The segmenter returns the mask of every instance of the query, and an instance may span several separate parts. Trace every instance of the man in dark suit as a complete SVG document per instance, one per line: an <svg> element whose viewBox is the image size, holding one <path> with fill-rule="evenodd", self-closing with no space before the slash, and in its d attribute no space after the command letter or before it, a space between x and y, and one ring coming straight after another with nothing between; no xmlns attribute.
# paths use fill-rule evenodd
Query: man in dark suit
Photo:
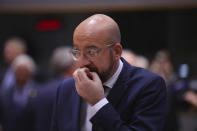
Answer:
<svg viewBox="0 0 197 131"><path fill-rule="evenodd" d="M52 112L54 102L58 85L66 78L68 78L72 77L72 74L75 68L73 59L70 57L70 53L69 52L71 48L66 46L62 46L55 49L52 56L50 64L51 64L51 69L53 73L53 78L46 83L47 84L42 85L42 87L37 90L37 96L34 100L33 98L32 104L35 120L35 130L33 131L49 131L51 122Z"/></svg>
<svg viewBox="0 0 197 131"><path fill-rule="evenodd" d="M14 38L10 38L5 42L4 51L4 56L5 62L7 65L8 66L1 67L0 70L0 88L4 89L8 88L13 87L13 86L15 83L14 73L11 67L10 66L16 57L20 55L25 54L27 49L26 50L26 45L24 40L20 38L16 37L12 37Z"/></svg>
<svg viewBox="0 0 197 131"><path fill-rule="evenodd" d="M27 55L20 55L13 61L12 66L12 68L14 73L15 83L12 87L4 89L0 94L0 124L2 125L3 131L34 131L33 126L34 125L33 120L33 115L31 109L31 102L34 97L36 97L36 88L35 90L36 85L33 81L33 76L35 69L35 64L32 58Z"/></svg>
<svg viewBox="0 0 197 131"><path fill-rule="evenodd" d="M73 38L74 48L71 52L74 59L78 67L73 74L73 78L65 80L59 87L57 90L56 102L54 110L52 125L52 131L121 131L158 131L162 130L165 115L166 101L166 89L164 80L159 76L152 73L144 69L136 67L130 65L121 57L122 49L120 42L121 38L119 28L116 22L111 18L105 15L97 14L88 18L78 25L74 32Z"/></svg>

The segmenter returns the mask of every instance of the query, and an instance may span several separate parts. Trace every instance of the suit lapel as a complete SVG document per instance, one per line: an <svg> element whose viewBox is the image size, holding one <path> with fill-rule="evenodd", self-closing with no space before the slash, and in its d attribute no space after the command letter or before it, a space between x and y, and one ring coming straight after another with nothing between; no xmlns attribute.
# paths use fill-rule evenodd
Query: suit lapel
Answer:
<svg viewBox="0 0 197 131"><path fill-rule="evenodd" d="M71 87L73 88L72 103L72 128L73 130L71 131L79 131L80 129L79 130L80 126L80 122L79 124L80 116L80 97L77 92L75 86Z"/></svg>
<svg viewBox="0 0 197 131"><path fill-rule="evenodd" d="M122 57L121 59L123 63L123 68L116 82L113 87L110 91L107 97L108 101L115 107L118 106L119 101L120 103L121 98L126 90L128 86L127 85L126 83L128 78L130 77L128 77L129 71L128 73L128 68L130 68L130 66Z"/></svg>

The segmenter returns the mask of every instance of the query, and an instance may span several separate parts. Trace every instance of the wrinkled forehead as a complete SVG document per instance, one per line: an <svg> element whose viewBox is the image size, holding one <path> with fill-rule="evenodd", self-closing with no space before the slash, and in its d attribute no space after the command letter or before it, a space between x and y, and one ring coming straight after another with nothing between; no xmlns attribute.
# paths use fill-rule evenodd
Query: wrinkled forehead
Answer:
<svg viewBox="0 0 197 131"><path fill-rule="evenodd" d="M96 50L100 48L101 48L101 47L95 44L88 44L90 45L86 45L82 47L83 46L73 45L73 49L86 51L90 50L94 49L92 50Z"/></svg>
<svg viewBox="0 0 197 131"><path fill-rule="evenodd" d="M76 28L73 35L73 40L74 46L82 47L97 46L101 46L101 47L106 45L118 42L119 36L119 30L117 30L117 25L114 20L113 20L107 16L103 15L93 15L80 23Z"/></svg>
<svg viewBox="0 0 197 131"><path fill-rule="evenodd" d="M73 46L76 47L87 48L92 47L90 48L97 47L101 47L111 43L110 33L104 28L99 28L99 29L95 27L96 28L79 28L76 30L75 30L73 38Z"/></svg>
<svg viewBox="0 0 197 131"><path fill-rule="evenodd" d="M108 39L101 36L94 35L91 35L87 36L79 36L75 37L74 41L73 42L73 47L76 48L81 49L79 50L90 49L101 48L109 43L110 43Z"/></svg>

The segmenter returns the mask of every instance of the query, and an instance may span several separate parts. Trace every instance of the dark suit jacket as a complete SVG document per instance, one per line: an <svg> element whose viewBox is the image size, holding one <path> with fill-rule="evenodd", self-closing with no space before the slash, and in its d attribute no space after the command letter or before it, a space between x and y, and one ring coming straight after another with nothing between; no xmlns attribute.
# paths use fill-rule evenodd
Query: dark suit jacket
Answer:
<svg viewBox="0 0 197 131"><path fill-rule="evenodd" d="M55 78L46 84L41 86L37 91L37 97L34 97L36 98L32 100L32 108L34 113L35 125L35 130L33 131L49 131L50 129L52 113L53 105L55 100L56 92L58 86L62 81L65 78L57 77L59 78Z"/></svg>
<svg viewBox="0 0 197 131"><path fill-rule="evenodd" d="M30 86L28 101L26 105L25 106L21 106L15 103L13 99L14 91L15 87L12 87L7 89L1 90L0 97L0 123L3 127L3 131L34 131L33 126L34 125L33 120L33 115L31 109L31 102L36 90L32 87L34 87L34 85L33 83L31 88Z"/></svg>
<svg viewBox="0 0 197 131"><path fill-rule="evenodd" d="M2 86L4 78L6 74L9 69L9 67L4 66L0 66L0 89L3 88Z"/></svg>
<svg viewBox="0 0 197 131"><path fill-rule="evenodd" d="M144 69L132 66L128 64L125 60L121 58L123 62L123 68L115 84L108 94L107 99L110 102L103 107L90 119L93 124L93 131L158 131L162 130L165 116L166 104L166 88L164 80L159 76L152 73ZM75 84L73 79L66 79L60 86L57 91L56 102L53 116L52 127L52 131L79 131L80 129L79 125L80 107L80 97L77 93L75 88Z"/></svg>
<svg viewBox="0 0 197 131"><path fill-rule="evenodd" d="M0 68L0 86L2 82L4 77L7 70L5 67L1 67L0 65L1 70Z"/></svg>

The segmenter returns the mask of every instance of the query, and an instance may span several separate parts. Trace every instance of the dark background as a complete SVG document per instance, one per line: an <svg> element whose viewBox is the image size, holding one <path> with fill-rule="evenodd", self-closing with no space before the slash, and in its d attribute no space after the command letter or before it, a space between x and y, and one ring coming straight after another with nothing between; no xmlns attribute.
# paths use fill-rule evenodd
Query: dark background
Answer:
<svg viewBox="0 0 197 131"><path fill-rule="evenodd" d="M175 67L177 67L183 63L188 63L192 66L192 70L195 69L196 71L197 59L197 8L192 7L192 8L159 9L130 10L96 11L78 11L46 13L46 12L35 13L35 12L28 13L20 12L0 12L0 53L1 51L0 60L0 64L3 64L3 46L6 39L12 36L18 36L23 38L27 41L28 53L33 57L40 68L43 69L48 66L48 61L54 48L63 45L68 45L72 46L72 37L73 31L78 24L83 20L89 16L95 13L103 13L108 15L115 19L115 21L119 24L122 36L122 44L124 48L128 48L132 50L138 54L144 55L151 61L158 50L163 49L168 49L171 53L172 57L172 61ZM55 30L43 31L39 31L36 27L38 22L44 20L53 20L56 19L62 22L60 29Z"/></svg>

